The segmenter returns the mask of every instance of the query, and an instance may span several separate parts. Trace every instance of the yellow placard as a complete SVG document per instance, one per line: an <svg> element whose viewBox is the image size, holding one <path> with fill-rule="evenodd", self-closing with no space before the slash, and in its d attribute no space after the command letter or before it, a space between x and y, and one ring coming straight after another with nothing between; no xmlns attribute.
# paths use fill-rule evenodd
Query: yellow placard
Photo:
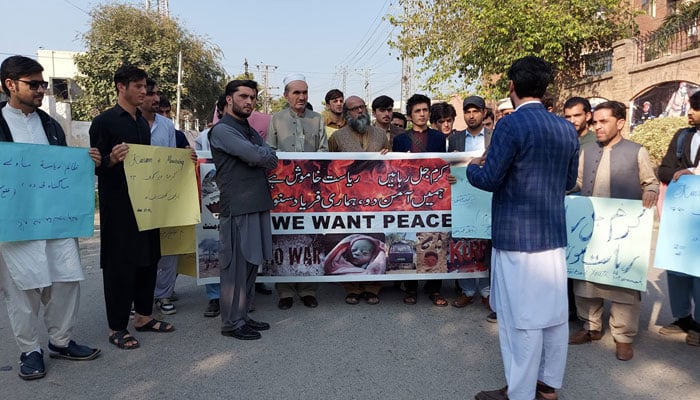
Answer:
<svg viewBox="0 0 700 400"><path fill-rule="evenodd" d="M130 144L128 154L124 162L126 177L130 198L139 230L141 231L155 228L192 225L200 223L200 215L197 185L194 164L191 159L191 153L190 149L184 149Z"/></svg>
<svg viewBox="0 0 700 400"><path fill-rule="evenodd" d="M196 256L193 252L188 254L182 254L178 255L178 259L177 272L180 274L189 276L196 277Z"/></svg>
<svg viewBox="0 0 700 400"><path fill-rule="evenodd" d="M161 228L160 230L161 256L171 255L193 253L196 251L195 238L195 225L188 225L190 226L169 227Z"/></svg>

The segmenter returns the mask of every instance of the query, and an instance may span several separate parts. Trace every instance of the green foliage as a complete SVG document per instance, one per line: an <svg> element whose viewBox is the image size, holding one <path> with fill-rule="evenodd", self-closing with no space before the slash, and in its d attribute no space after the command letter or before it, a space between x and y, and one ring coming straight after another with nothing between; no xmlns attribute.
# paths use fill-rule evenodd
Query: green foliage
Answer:
<svg viewBox="0 0 700 400"><path fill-rule="evenodd" d="M187 31L175 20L144 11L131 5L119 4L105 4L94 7L90 13L92 19L90 29L81 36L88 51L75 57L75 61L81 75L76 79L83 90L83 94L74 105L74 120L89 120L102 111L114 105L117 97L113 79L115 70L126 62L141 67L157 81L162 93L174 102L177 83L178 52L182 51L183 73L181 96L183 108L192 110L195 115L206 117L211 111L211 105L215 103L224 86L224 70L220 63L221 53L219 48L210 44L204 39Z"/></svg>
<svg viewBox="0 0 700 400"><path fill-rule="evenodd" d="M633 131L630 139L644 146L648 150L653 163L659 165L666 152L670 142L675 132L682 128L688 127L688 121L686 117L668 117L664 118L658 118L646 121L645 123L636 127Z"/></svg>
<svg viewBox="0 0 700 400"><path fill-rule="evenodd" d="M685 46L684 50L688 50L698 48L698 43L697 39L698 31L698 18L700 18L700 2L688 2L678 6L677 12L669 14L659 28L648 35L646 43L644 43L644 60L648 61L656 59L669 51L678 40L680 35L686 35L687 42L682 42Z"/></svg>
<svg viewBox="0 0 700 400"><path fill-rule="evenodd" d="M586 0L546 0L538 2L523 0L502 1L498 0L400 0L404 13L399 16L387 16L390 22L401 29L397 38L389 43L400 51L402 56L419 58L421 66L419 72L428 73L426 86L430 90L449 81L463 87L476 83L479 93L492 98L505 97L507 81L503 75L515 59L528 55L537 55L551 63L557 72L556 84L580 77L583 55L609 49L615 40L632 36L638 31L629 1L601 0L593 2Z"/></svg>

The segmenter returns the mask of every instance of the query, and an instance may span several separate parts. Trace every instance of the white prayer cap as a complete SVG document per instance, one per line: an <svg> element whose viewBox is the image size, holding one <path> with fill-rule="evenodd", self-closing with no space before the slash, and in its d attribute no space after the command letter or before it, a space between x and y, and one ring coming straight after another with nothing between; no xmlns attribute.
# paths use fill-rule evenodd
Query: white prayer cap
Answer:
<svg viewBox="0 0 700 400"><path fill-rule="evenodd" d="M510 98L506 98L499 100L497 103L497 109L500 111L511 109L513 109L513 106Z"/></svg>
<svg viewBox="0 0 700 400"><path fill-rule="evenodd" d="M298 74L291 74L286 76L283 80L283 84L285 87L290 83L293 81L301 81L306 82L305 77L304 75L300 74L296 73Z"/></svg>

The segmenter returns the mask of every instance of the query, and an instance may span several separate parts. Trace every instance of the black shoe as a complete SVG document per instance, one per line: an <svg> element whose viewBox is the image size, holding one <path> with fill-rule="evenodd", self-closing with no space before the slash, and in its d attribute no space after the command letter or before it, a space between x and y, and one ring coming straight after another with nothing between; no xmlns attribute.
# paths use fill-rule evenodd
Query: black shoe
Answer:
<svg viewBox="0 0 700 400"><path fill-rule="evenodd" d="M495 312L491 312L487 317L486 319L488 322L495 323L497 322L497 313Z"/></svg>
<svg viewBox="0 0 700 400"><path fill-rule="evenodd" d="M256 283L255 286L255 292L258 293L266 295L270 295L272 294L272 290L267 288L264 283Z"/></svg>
<svg viewBox="0 0 700 400"><path fill-rule="evenodd" d="M280 298L278 304L278 308L284 310L289 309L292 307L293 303L293 298L291 297L287 297L283 298Z"/></svg>
<svg viewBox="0 0 700 400"><path fill-rule="evenodd" d="M222 336L228 336L236 338L242 340L256 340L261 338L261 334L251 328L247 325L244 325L236 329L229 331L221 331Z"/></svg>
<svg viewBox="0 0 700 400"><path fill-rule="evenodd" d="M49 342L48 347L50 351L48 355L52 358L66 359L78 361L85 360L91 360L97 357L100 353L100 349L90 347L78 344L72 340L70 340L68 346L64 347L55 346Z"/></svg>
<svg viewBox="0 0 700 400"><path fill-rule="evenodd" d="M43 349L40 352L22 353L20 357L20 364L19 377L25 380L31 380L43 378L46 375L43 357Z"/></svg>
<svg viewBox="0 0 700 400"><path fill-rule="evenodd" d="M205 317L215 317L220 315L220 303L219 299L211 299L209 302L204 314Z"/></svg>
<svg viewBox="0 0 700 400"><path fill-rule="evenodd" d="M256 331L263 331L268 330L270 329L270 325L268 323L256 321L251 319L249 319L246 323L246 325Z"/></svg>
<svg viewBox="0 0 700 400"><path fill-rule="evenodd" d="M304 306L311 308L316 308L318 305L317 299L312 295L309 295L301 297L302 303L303 301Z"/></svg>

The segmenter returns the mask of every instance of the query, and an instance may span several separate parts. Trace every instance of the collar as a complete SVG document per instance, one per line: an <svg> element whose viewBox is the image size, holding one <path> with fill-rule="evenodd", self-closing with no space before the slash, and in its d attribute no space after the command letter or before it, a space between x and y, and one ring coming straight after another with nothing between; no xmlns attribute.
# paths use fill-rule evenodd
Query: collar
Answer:
<svg viewBox="0 0 700 400"><path fill-rule="evenodd" d="M517 107L516 107L514 111L518 111L521 107L528 105L534 104L538 104L544 108L544 107L540 101L535 100L531 100L522 103Z"/></svg>
<svg viewBox="0 0 700 400"><path fill-rule="evenodd" d="M6 102L6 107L3 107L10 112L19 116L23 116L25 115L23 111L21 109L15 108L8 103L10 102ZM27 118L37 114L36 108L33 109L35 110L28 114L26 114Z"/></svg>

